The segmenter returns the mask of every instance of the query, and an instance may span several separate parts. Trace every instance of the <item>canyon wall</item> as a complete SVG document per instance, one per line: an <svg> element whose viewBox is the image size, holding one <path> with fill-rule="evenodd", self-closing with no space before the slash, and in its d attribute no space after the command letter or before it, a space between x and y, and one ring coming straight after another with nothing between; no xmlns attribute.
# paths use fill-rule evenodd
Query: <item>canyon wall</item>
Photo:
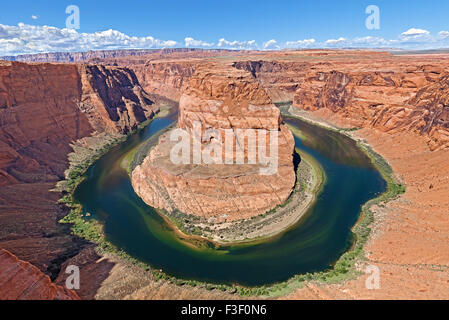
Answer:
<svg viewBox="0 0 449 320"><path fill-rule="evenodd" d="M234 63L233 67L250 72L253 77L261 83L274 102L283 102L292 101L296 91L299 87L299 83L309 66L307 63L284 62L265 60L248 60L246 61L239 61Z"/></svg>
<svg viewBox="0 0 449 320"><path fill-rule="evenodd" d="M218 50L164 49L162 50L126 50L89 52L85 53L29 55L16 58L28 61L49 60L95 62L110 65L126 66L133 70L145 91L165 96L177 101L181 98L183 88L197 69L210 63L218 64L221 69L236 69L248 72L264 89L275 103L293 101L296 108L308 110L327 110L336 116L350 118L354 126L372 126L384 131L413 130L427 137L432 150L447 147L447 132L444 119L445 109L440 107L442 115L434 117L434 113L415 98L419 91L437 82L444 83L444 73L449 71L446 63L441 63L442 56L438 55L395 56L389 53L358 50L339 51L335 50L317 50L270 52L251 52ZM427 118L421 125L419 118ZM433 105L431 109L439 113ZM434 90L429 87L426 92Z"/></svg>
<svg viewBox="0 0 449 320"><path fill-rule="evenodd" d="M149 61L143 66L135 66L134 68L141 84L147 91L164 96L176 101L179 101L181 94L181 89L189 79L193 73L198 63L191 61L178 61L156 62Z"/></svg>
<svg viewBox="0 0 449 320"><path fill-rule="evenodd" d="M27 262L20 260L15 256L4 249L0 249L0 300L80 300L79 296L73 291L61 286L53 284L48 276L43 274L39 269Z"/></svg>
<svg viewBox="0 0 449 320"><path fill-rule="evenodd" d="M78 103L78 107L83 113L87 115L89 122L96 131L127 133L131 130L136 128L138 124L152 117L154 114L152 97L142 89L134 72L127 68L99 66L93 65L82 65L78 67L80 76L81 88L80 87L81 96Z"/></svg>
<svg viewBox="0 0 449 320"><path fill-rule="evenodd" d="M292 101L295 108L311 111L317 111L348 120L354 127L373 127L381 131L393 133L410 130L425 137L431 150L449 147L449 131L447 119L447 102L445 98L448 94L447 82L449 69L449 64L444 56L434 55L395 56L384 52L315 50L298 52L269 53L261 60L247 60L241 59L233 64L235 68L248 71L265 89L274 102Z"/></svg>
<svg viewBox="0 0 449 320"><path fill-rule="evenodd" d="M416 132L426 137L431 150L449 147L449 131L447 99L448 90L447 75L442 73L441 68L414 70L410 68L407 73L396 72L342 72L336 71L315 73L306 78L294 98L294 106L300 109L315 111L326 108L341 117L349 119L352 124L357 127L372 127L385 132L411 131Z"/></svg>
<svg viewBox="0 0 449 320"><path fill-rule="evenodd" d="M69 144L83 137L100 132L126 133L135 128L140 123L151 117L155 111L150 97L140 86L134 73L128 69L115 67L38 64L33 65L5 62L0 64L0 185L22 182L54 181L63 178L63 173L67 166L66 156L71 150Z"/></svg>
<svg viewBox="0 0 449 320"><path fill-rule="evenodd" d="M283 203L289 196L295 183L295 176L293 160L294 146L293 136L287 128L283 125L279 110L274 105L268 95L258 82L253 79L249 73L233 68L224 68L218 65L206 65L198 68L183 88L179 106L178 127L187 131L194 137L194 124L199 123L203 134L206 129L214 129L217 133L213 139L203 137L200 142L203 146L215 139L225 143L225 129L232 130L232 142L234 151L238 143L242 147L245 158L245 164L222 164L218 163L208 164L174 164L170 158L170 152L175 144L169 141L169 133L163 136L141 165L132 172L132 183L137 194L149 205L172 212L178 210L184 213L196 215L212 221L230 221L248 218L261 214ZM250 129L273 130L279 133L276 173L263 176L259 171L263 166L259 164L248 164L248 140L240 139L236 133L237 129ZM232 152L233 162L237 153ZM271 149L267 138L267 150Z"/></svg>
<svg viewBox="0 0 449 320"><path fill-rule="evenodd" d="M69 226L57 223L67 213L57 202L61 195L57 192L50 192L55 186L56 182L64 178L64 172L69 166L67 156L72 150L70 144L85 137L102 133L126 133L153 115L157 108L148 95L140 86L134 73L126 68L87 65L33 64L0 61L0 247L8 250L23 260L28 261L53 279L58 275L61 263L78 253L81 247L88 245L86 241L70 235Z"/></svg>

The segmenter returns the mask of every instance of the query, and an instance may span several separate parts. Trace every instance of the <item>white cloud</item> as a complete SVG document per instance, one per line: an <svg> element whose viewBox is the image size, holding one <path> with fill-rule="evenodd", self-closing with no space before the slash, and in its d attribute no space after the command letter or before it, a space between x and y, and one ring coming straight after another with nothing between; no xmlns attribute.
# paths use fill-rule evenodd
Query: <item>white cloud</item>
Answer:
<svg viewBox="0 0 449 320"><path fill-rule="evenodd" d="M287 41L285 45L288 48L307 48L313 46L316 42L316 40L312 38L313 39L308 39L293 41Z"/></svg>
<svg viewBox="0 0 449 320"><path fill-rule="evenodd" d="M390 45L390 42L384 39L385 38L377 37L368 36L364 37L361 37L355 38L351 40L347 40L346 43L353 46L364 47L368 48L371 47L384 47Z"/></svg>
<svg viewBox="0 0 449 320"><path fill-rule="evenodd" d="M384 48L407 49L426 49L445 48L449 47L449 31L439 31L438 36L434 36L428 31L423 29L411 28L402 33L395 39L387 39L380 37L366 36L349 39L342 37L335 39L330 39L323 42L315 42L313 45L314 48ZM287 42L285 47L289 47L290 42Z"/></svg>
<svg viewBox="0 0 449 320"><path fill-rule="evenodd" d="M449 31L440 31L438 34L440 37L444 39L449 38Z"/></svg>
<svg viewBox="0 0 449 320"><path fill-rule="evenodd" d="M196 40L190 37L186 37L185 40L185 45L186 47L201 48L205 48L203 47L209 48L213 46L214 44L215 43L210 43L200 40Z"/></svg>
<svg viewBox="0 0 449 320"><path fill-rule="evenodd" d="M250 50L257 50L258 46L255 40L245 41L229 41L223 38L221 38L218 43L216 47L229 49Z"/></svg>
<svg viewBox="0 0 449 320"><path fill-rule="evenodd" d="M161 40L148 36L140 37L130 36L116 30L109 30L90 33L80 33L75 30L63 29L50 26L34 26L21 23L15 26L0 24L0 56L5 55L27 54L45 52L65 52L114 49L144 49L183 46L183 44L172 40ZM370 36L351 38L340 37L323 41L318 41L313 38L279 43L274 38L263 43L260 49L265 50L274 50L288 48L294 49L311 48L386 48L409 49L424 49L449 48L449 31L441 31L434 36L427 30L416 28L410 28L393 39L388 39ZM187 36L184 40L184 47L203 48L214 48L246 50L258 50L259 46L255 40L230 41L223 38L214 43L195 39Z"/></svg>
<svg viewBox="0 0 449 320"><path fill-rule="evenodd" d="M325 44L330 46L334 46L338 47L339 46L344 45L348 42L347 41L345 38L341 37L337 39L330 39L325 42Z"/></svg>
<svg viewBox="0 0 449 320"><path fill-rule="evenodd" d="M37 20L39 17L37 15L33 15L30 17L34 20Z"/></svg>
<svg viewBox="0 0 449 320"><path fill-rule="evenodd" d="M274 39L272 39L268 41L263 43L263 49L268 50L274 49L278 49L281 48L277 45L277 41Z"/></svg>
<svg viewBox="0 0 449 320"><path fill-rule="evenodd" d="M399 35L399 39L404 42L428 42L433 40L432 36L431 36L429 31L423 29L415 28L411 28Z"/></svg>
<svg viewBox="0 0 449 320"><path fill-rule="evenodd" d="M411 28L401 34L403 36L411 36L424 35L428 35L431 33L428 31L423 29L415 28Z"/></svg>
<svg viewBox="0 0 449 320"><path fill-rule="evenodd" d="M157 48L172 47L178 43L171 40L162 40L156 39L150 36L142 37L129 36L116 30L109 30L92 33L78 33L76 30L62 29L50 26L34 26L20 23L16 26L4 25L0 24L0 55L10 55L34 53L62 51L78 51L133 48L138 49Z"/></svg>

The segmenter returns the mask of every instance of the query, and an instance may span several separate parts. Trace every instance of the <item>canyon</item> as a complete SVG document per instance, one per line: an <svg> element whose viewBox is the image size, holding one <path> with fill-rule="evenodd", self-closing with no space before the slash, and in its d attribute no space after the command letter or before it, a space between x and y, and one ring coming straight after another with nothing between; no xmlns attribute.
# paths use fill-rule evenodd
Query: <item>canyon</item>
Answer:
<svg viewBox="0 0 449 320"><path fill-rule="evenodd" d="M236 202L239 194L246 196L250 206L231 204L228 198L219 199L223 192L205 184L211 176L208 172L193 176L163 163L163 144L156 148L133 174L134 188L147 203L169 210L176 207L185 212L198 213L210 219L218 206L225 212L236 205L241 213L230 215L229 220L248 217L279 204L289 196L294 183L291 133L284 127L276 105L291 103L299 114L321 123L352 129L354 137L365 140L380 154L386 158L408 189L401 197L377 208L372 234L366 248L367 264L379 265L381 272L381 290L365 290L365 276L339 284L310 283L286 297L291 299L322 298L356 299L361 298L447 298L449 279L448 169L446 162L449 152L449 54L398 55L382 52L351 50L315 50L268 52L173 51L164 52L86 55L76 58L76 64L0 62L0 247L35 266L60 284L64 281L62 267L73 261L82 262L81 275L94 283L78 293L81 298L155 297L155 289L161 284L115 257L101 257L93 249L94 245L70 234L69 227L56 222L67 213L57 202L61 194L49 191L64 177L72 142L100 133L126 134L155 114L161 95L180 102L178 126L190 130L193 119L220 130L232 126L254 128L279 128L285 139L281 158L285 163L279 173L283 179L269 182L278 191L270 194L247 173L239 181L242 193L227 188L225 194ZM164 284L165 288L156 298L185 297L224 297L221 293ZM186 203L185 199L205 192L198 204ZM58 59L64 63L73 58L40 56L36 60ZM243 100L261 108L260 115L244 104ZM239 179L226 172L222 179L234 183ZM238 106L235 111L220 107L234 104ZM215 111L209 107L218 102L221 106Z"/></svg>
<svg viewBox="0 0 449 320"><path fill-rule="evenodd" d="M132 71L125 68L84 65L27 64L14 62L0 62L0 224L0 247L14 253L21 259L31 263L53 279L59 274L61 262L76 254L89 243L71 235L69 227L57 223L67 213L57 200L62 196L56 192L51 192L57 182L65 178L65 172L69 165L67 155L72 151L71 144L85 137L92 136L105 132L123 134L132 130L141 122L151 117L158 109L151 99L140 87Z"/></svg>

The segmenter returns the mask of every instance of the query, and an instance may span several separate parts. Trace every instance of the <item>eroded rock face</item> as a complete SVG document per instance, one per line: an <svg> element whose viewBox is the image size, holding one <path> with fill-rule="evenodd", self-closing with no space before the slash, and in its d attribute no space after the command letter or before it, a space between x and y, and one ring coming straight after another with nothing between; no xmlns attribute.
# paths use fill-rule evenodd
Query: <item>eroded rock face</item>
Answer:
<svg viewBox="0 0 449 320"><path fill-rule="evenodd" d="M152 117L155 110L151 107L153 103L149 94L144 91L140 85L134 73L130 70L126 68L98 66L94 65L82 65L78 67L80 76L81 86L81 96L78 105L79 109L87 115L90 123L95 130L100 132L105 131L126 133L137 127L138 124Z"/></svg>
<svg viewBox="0 0 449 320"><path fill-rule="evenodd" d="M142 121L151 116L156 109L137 81L133 72L125 68L84 65L42 64L30 64L0 61L0 247L8 250L20 258L30 262L46 274L55 277L59 271L59 267L64 260L76 255L85 242L71 235L68 227L57 223L66 213L57 202L61 196L56 192L50 192L55 186L56 182L64 178L64 172L69 166L67 155L72 152L71 143L88 136L106 132L123 133L130 131Z"/></svg>
<svg viewBox="0 0 449 320"><path fill-rule="evenodd" d="M413 119L412 123L416 124L414 129L421 134L427 134L430 140L429 143L432 149L445 148L449 147L449 74L445 73L436 83L427 86L420 90L413 98L408 101L408 104L413 106L417 109L413 114Z"/></svg>
<svg viewBox="0 0 449 320"><path fill-rule="evenodd" d="M161 63L149 61L142 67L138 68L137 74L143 87L150 92L162 95L174 100L178 101L181 95L181 89L189 79L194 72L197 63L193 61L169 61Z"/></svg>
<svg viewBox="0 0 449 320"><path fill-rule="evenodd" d="M4 249L0 249L0 300L80 300L79 296L73 291L61 286L53 284L48 276L42 273L39 269L27 262L20 260L15 256Z"/></svg>
<svg viewBox="0 0 449 320"><path fill-rule="evenodd" d="M226 74L212 73L206 69L202 69L197 71L184 89L180 102L178 126L183 129L191 130L195 121L201 122L204 129L212 128L220 130L233 128L248 129L254 129L277 130L281 124L280 110L274 106L269 96L256 80L255 82L248 73L237 70L228 69ZM217 67L211 66L212 70Z"/></svg>
<svg viewBox="0 0 449 320"><path fill-rule="evenodd" d="M67 165L67 155L71 150L70 143L86 136L100 132L125 133L131 130L154 114L155 109L149 95L141 88L133 72L125 68L94 66L89 65L31 64L2 62L0 66L0 185L23 182L54 181L60 179Z"/></svg>
<svg viewBox="0 0 449 320"><path fill-rule="evenodd" d="M313 111L327 109L343 117L348 118L353 125L359 127L374 127L379 130L393 133L398 131L409 130L428 137L431 150L448 146L449 138L447 115L448 76L444 75L438 78L430 78L424 71L420 74L411 73L407 76L401 73L387 72L368 72L346 73L335 71L327 73L320 72L308 77L294 97L294 106L301 109ZM433 76L440 73L433 71Z"/></svg>
<svg viewBox="0 0 449 320"><path fill-rule="evenodd" d="M276 173L269 175L261 175L260 170L263 165L257 164L218 164L174 164L170 158L170 152L176 142L170 142L170 132L162 136L158 144L140 166L133 171L132 180L134 188L139 196L149 205L170 211L178 210L184 213L191 214L217 221L230 221L247 218L264 213L285 201L290 194L295 183L295 174L293 166L294 139L291 133L282 123L279 110L273 104L268 95L249 73L232 68L221 71L210 72L215 66L207 66L196 71L184 88L180 103L178 127L194 134L194 124L200 124L203 132L208 129L214 129L224 142L226 129L232 132L233 146L237 143L235 133L237 129L252 129L273 130L279 133L278 146L278 163ZM243 146L245 159L248 159L248 143Z"/></svg>
<svg viewBox="0 0 449 320"><path fill-rule="evenodd" d="M0 180L0 185L22 182L27 183L42 181L55 181L61 178L66 166L66 155L70 150L69 142L91 134L93 130L85 114L77 106L82 93L80 89L80 78L76 65L53 65L49 64L31 65L20 63L0 63L0 147L1 153L0 168L4 173L4 178Z"/></svg>

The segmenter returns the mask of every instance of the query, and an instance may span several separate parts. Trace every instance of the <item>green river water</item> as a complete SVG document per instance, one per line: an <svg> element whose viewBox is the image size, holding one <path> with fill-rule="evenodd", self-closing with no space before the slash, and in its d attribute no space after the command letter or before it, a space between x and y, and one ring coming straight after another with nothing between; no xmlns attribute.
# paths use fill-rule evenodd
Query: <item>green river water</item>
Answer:
<svg viewBox="0 0 449 320"><path fill-rule="evenodd" d="M155 119L150 125L110 151L89 168L86 174L86 178L75 191L75 199L83 205L83 210L92 214L92 218L103 221L107 240L136 258L179 278L200 280L215 283L239 284L249 286L268 284L283 281L297 274L327 270L350 247L353 241L352 227L358 219L362 205L385 190L386 184L367 156L359 149L354 141L344 135L292 118L284 117L285 121L301 131L302 139L295 137L296 147L312 156L320 163L326 174L326 182L316 202L298 223L279 235L261 242L213 248L196 248L179 239L176 233L154 210L143 202L134 192L128 174L120 165L124 155L160 130L175 122L175 116Z"/></svg>

